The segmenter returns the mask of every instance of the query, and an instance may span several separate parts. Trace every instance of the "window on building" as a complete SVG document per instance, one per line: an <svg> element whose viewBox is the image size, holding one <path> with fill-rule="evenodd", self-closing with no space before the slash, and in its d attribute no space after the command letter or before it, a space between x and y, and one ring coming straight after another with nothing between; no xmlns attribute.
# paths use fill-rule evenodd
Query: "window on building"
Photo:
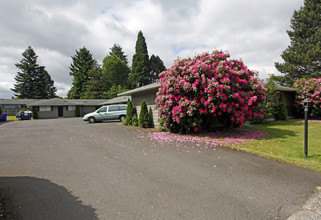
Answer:
<svg viewBox="0 0 321 220"><path fill-rule="evenodd" d="M40 106L39 111L44 112L48 111L52 111L52 108L54 107L50 106Z"/></svg>
<svg viewBox="0 0 321 220"><path fill-rule="evenodd" d="M76 106L68 106L66 107L68 111L75 111L76 110Z"/></svg>
<svg viewBox="0 0 321 220"><path fill-rule="evenodd" d="M6 109L10 109L11 107L11 105L4 105L5 110Z"/></svg>

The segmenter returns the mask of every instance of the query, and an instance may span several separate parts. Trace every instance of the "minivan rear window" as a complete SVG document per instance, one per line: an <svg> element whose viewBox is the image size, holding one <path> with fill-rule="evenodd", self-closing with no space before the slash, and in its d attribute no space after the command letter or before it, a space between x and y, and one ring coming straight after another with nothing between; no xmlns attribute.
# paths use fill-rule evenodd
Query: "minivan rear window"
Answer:
<svg viewBox="0 0 321 220"><path fill-rule="evenodd" d="M109 106L108 111L109 112L115 111L119 111L120 110L120 106Z"/></svg>
<svg viewBox="0 0 321 220"><path fill-rule="evenodd" d="M127 106L123 105L121 107L120 105L120 110L127 110Z"/></svg>

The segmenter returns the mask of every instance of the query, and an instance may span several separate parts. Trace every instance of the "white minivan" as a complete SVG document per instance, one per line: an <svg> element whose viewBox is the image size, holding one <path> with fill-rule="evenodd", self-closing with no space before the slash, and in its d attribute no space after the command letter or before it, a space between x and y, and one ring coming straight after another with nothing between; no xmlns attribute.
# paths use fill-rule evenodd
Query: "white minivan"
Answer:
<svg viewBox="0 0 321 220"><path fill-rule="evenodd" d="M111 120L115 120L119 119L121 121L125 120L126 116L127 105L125 104L116 104L118 105L113 105L103 106L94 112L86 114L83 118L83 121L89 121L89 123L95 123L96 121Z"/></svg>

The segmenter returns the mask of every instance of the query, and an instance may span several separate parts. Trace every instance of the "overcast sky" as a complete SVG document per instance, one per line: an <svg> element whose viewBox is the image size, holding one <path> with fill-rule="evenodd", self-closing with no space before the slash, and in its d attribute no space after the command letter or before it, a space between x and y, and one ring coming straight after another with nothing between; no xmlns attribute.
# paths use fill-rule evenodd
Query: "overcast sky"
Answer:
<svg viewBox="0 0 321 220"><path fill-rule="evenodd" d="M15 66L22 58L22 54L28 45L32 46L38 56L38 63L44 66L53 79L58 90L57 95L65 97L72 84L72 78L69 74L69 67L72 61L71 57L78 50L84 46L91 51L93 57L101 63L114 43L119 43L131 63L139 30L144 33L150 57L153 54L160 56L168 69L176 58L192 57L197 53L218 49L229 52L232 58L237 59L241 58L250 69L259 71L259 77L263 79L271 73L278 74L273 62L282 61L280 55L290 43L286 30L290 30L290 20L294 11L303 6L303 0L187 0L183 1L175 0L56 0L0 0L0 98L11 98L14 93L10 90L15 82L14 78L18 70Z"/></svg>

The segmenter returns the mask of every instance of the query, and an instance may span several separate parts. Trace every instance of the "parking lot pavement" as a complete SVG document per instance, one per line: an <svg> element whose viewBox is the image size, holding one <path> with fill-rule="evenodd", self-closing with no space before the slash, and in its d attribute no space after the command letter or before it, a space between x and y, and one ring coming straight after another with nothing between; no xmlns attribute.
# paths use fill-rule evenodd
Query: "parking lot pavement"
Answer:
<svg viewBox="0 0 321 220"><path fill-rule="evenodd" d="M78 118L42 120L17 121L0 125L0 188L6 192L9 199L9 204L17 219L217 219L287 219L293 212L297 211L321 182L320 173L222 147L206 148L196 142L179 143L172 139L164 138L161 143L153 138L156 131L123 126L118 122L109 122L89 124Z"/></svg>

